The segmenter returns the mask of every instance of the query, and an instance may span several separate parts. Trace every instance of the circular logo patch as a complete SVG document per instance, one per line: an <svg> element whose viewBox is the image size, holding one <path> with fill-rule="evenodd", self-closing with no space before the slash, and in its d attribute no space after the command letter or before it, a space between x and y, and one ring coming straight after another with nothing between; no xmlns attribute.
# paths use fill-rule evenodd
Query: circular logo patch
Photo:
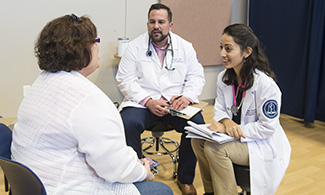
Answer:
<svg viewBox="0 0 325 195"><path fill-rule="evenodd" d="M278 114L278 106L277 101L273 100L269 100L265 102L263 106L263 112L265 116L271 119L275 118Z"/></svg>

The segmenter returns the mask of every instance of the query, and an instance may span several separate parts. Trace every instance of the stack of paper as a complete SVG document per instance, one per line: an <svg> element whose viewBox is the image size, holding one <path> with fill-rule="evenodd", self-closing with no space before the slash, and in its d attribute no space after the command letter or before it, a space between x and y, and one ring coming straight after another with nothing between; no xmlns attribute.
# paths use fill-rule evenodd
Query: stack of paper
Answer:
<svg viewBox="0 0 325 195"><path fill-rule="evenodd" d="M197 124L193 122L189 121L187 122L190 126L185 126L185 130L187 130L188 135L185 137L190 138L195 138L204 139L212 142L216 142L221 144L224 143L231 141L237 140L236 138L229 136L226 134L222 133L218 133L214 132L207 128L210 124Z"/></svg>

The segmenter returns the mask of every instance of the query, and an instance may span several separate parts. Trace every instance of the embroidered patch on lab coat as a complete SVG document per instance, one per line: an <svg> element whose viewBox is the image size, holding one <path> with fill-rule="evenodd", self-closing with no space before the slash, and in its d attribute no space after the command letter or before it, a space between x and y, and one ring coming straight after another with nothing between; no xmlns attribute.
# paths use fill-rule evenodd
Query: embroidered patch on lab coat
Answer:
<svg viewBox="0 0 325 195"><path fill-rule="evenodd" d="M278 105L276 100L269 100L265 102L263 106L263 114L267 117L271 119L275 118L278 114Z"/></svg>

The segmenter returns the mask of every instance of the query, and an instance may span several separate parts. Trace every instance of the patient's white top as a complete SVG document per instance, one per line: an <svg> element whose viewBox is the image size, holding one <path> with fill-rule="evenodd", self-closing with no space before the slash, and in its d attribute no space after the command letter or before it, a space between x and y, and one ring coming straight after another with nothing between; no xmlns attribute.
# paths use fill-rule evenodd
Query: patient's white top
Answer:
<svg viewBox="0 0 325 195"><path fill-rule="evenodd" d="M18 120L13 131L12 155L13 159L26 165L38 175L45 186L48 194L88 195L93 194L139 194L138 189L131 183L144 180L146 173L144 166L137 162L137 156L134 150L126 145L122 120L116 108L109 98L96 86L78 72L67 72L63 71L55 73L43 71L32 86L20 106L17 117Z"/></svg>

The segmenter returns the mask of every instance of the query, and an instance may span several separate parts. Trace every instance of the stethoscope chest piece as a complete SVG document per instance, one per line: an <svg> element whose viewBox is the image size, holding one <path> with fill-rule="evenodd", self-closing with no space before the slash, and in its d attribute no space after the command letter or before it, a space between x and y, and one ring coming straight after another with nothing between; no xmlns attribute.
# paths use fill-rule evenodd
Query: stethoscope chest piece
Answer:
<svg viewBox="0 0 325 195"><path fill-rule="evenodd" d="M148 49L146 53L146 56L151 57L152 55L152 50L151 52L150 47L148 47Z"/></svg>

